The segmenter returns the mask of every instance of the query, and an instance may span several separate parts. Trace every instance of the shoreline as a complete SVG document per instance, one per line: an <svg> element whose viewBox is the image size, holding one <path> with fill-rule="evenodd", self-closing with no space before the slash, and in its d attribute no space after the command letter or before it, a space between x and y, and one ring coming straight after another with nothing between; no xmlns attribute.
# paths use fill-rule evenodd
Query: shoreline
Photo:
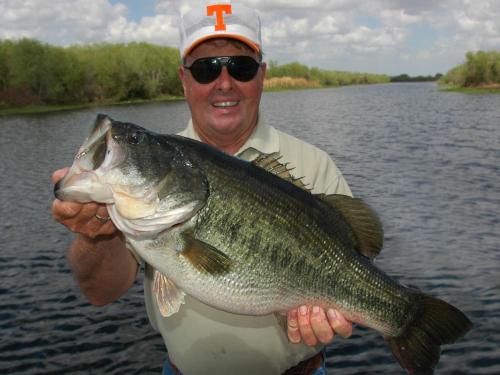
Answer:
<svg viewBox="0 0 500 375"><path fill-rule="evenodd" d="M163 96L158 98L146 99L140 99L116 102L111 101L107 101L96 103L70 104L66 105L42 105L8 108L0 108L0 117L6 116L39 114L59 112L105 106L117 106L134 104L145 104L157 102L165 102L185 100L184 96ZM439 91L446 92L453 92L469 94L500 94L500 84L489 84L471 87L463 87L444 85L440 85ZM315 84L305 83L302 80L303 85L284 85L281 87L270 85L264 89L264 92L277 92L301 90L305 90L331 88L339 88L351 85L339 85L323 86ZM388 82L389 84L394 83L401 83L399 82ZM365 85L371 85L368 83Z"/></svg>
<svg viewBox="0 0 500 375"><path fill-rule="evenodd" d="M159 102L168 102L185 100L185 97L167 96L169 97L162 97L150 99L141 99L116 102L107 102L76 104L58 105L41 105L20 107L0 108L0 118L5 116L26 115L34 115L39 114L60 112L106 106L114 106L144 104ZM293 87L283 87L279 88L275 87L271 88L267 88L262 92L277 92L301 90L332 88L339 88L343 86L328 86L312 87L304 86L302 87L297 86Z"/></svg>
<svg viewBox="0 0 500 375"><path fill-rule="evenodd" d="M20 107L13 107L5 108L0 106L0 117L5 116L25 115L49 113L73 110L93 108L94 107L127 105L134 104L142 104L158 102L164 102L180 100L185 100L185 96L161 96L161 97L149 99L141 99L115 102L113 101L106 101L91 103L87 103L60 105L36 105ZM360 83L342 84L322 85L319 81L305 78L295 78L286 76L284 77L277 77L269 78L264 81L264 88L263 92L276 92L300 90L320 89L331 88L337 88L356 85L366 85L382 83L391 83L389 82L372 82Z"/></svg>
<svg viewBox="0 0 500 375"><path fill-rule="evenodd" d="M500 84L491 83L493 84L486 84L474 86L467 87L447 85L445 84L441 85L440 91L447 92L452 92L468 94L500 94Z"/></svg>
<svg viewBox="0 0 500 375"><path fill-rule="evenodd" d="M41 105L21 107L5 108L4 109L0 108L0 117L5 116L38 114L60 112L106 106L117 106L134 104L144 104L158 102L167 102L184 100L184 97L170 96L163 96L158 98L148 99L140 99L115 102L111 101L107 102L107 101L95 103L72 104L62 105Z"/></svg>

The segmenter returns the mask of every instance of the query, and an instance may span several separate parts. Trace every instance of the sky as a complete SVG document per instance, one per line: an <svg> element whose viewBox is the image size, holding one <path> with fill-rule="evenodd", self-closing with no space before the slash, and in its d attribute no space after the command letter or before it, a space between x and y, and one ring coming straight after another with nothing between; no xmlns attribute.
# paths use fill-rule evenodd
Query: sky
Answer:
<svg viewBox="0 0 500 375"><path fill-rule="evenodd" d="M281 64L297 61L308 66L325 69L388 74L432 75L442 73L465 61L465 53L469 51L500 49L500 0L242 0L238 1L257 10L262 20L262 36L265 61L273 60ZM204 5L207 1L201 0L0 0L0 39L34 38L47 43L62 46L100 42L124 43L138 41L177 47L179 42L178 23L178 11Z"/></svg>

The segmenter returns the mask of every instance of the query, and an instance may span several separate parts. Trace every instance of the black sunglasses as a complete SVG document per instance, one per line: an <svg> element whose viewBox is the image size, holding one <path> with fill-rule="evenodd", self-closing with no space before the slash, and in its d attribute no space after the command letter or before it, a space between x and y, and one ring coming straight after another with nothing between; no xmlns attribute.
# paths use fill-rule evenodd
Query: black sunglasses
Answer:
<svg viewBox="0 0 500 375"><path fill-rule="evenodd" d="M221 73L224 65L226 66L229 73L236 80L243 82L247 82L251 80L255 77L260 65L256 60L249 56L226 56L222 57L213 57L201 58L194 61L191 66L183 65L184 68L189 70L196 81L202 84L207 84L217 79Z"/></svg>

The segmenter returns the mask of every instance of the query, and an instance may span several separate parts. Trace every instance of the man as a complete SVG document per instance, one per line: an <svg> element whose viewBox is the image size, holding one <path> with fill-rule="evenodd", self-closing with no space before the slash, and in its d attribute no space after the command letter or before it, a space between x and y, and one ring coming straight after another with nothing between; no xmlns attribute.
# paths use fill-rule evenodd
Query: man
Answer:
<svg viewBox="0 0 500 375"><path fill-rule="evenodd" d="M223 3L196 9L183 17L181 28L181 54L183 62L179 72L192 118L182 135L210 144L230 154L251 159L262 153L279 152L295 171L315 192L351 194L346 182L327 154L309 145L266 125L259 111L266 65L261 62L262 56L259 19L255 12L236 4ZM172 365L169 371L186 375L199 374L293 374L319 374L323 364L321 348L332 340L335 332L345 337L351 335L352 325L333 309L324 310L314 306L304 306L288 312L286 333L275 315L259 317L235 315L214 309L188 296L180 311L169 318L162 317L151 293L153 267L145 265L145 291L147 311L152 325L161 332L166 344ZM114 301L126 292L133 283L141 260L127 247L123 237L109 220L105 206L92 203L82 205L54 200L53 215L60 222L78 234L69 251L69 261L80 287L91 303L100 306ZM68 171L64 169L54 172L53 181L59 180Z"/></svg>

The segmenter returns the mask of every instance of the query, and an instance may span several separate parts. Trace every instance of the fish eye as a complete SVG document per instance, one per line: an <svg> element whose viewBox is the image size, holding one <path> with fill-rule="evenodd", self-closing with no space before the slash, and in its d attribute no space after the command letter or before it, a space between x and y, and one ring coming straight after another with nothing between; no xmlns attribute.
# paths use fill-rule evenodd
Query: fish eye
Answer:
<svg viewBox="0 0 500 375"><path fill-rule="evenodd" d="M127 134L127 142L132 145L136 145L141 143L144 139L145 138L145 134L142 132L138 131L134 131Z"/></svg>

